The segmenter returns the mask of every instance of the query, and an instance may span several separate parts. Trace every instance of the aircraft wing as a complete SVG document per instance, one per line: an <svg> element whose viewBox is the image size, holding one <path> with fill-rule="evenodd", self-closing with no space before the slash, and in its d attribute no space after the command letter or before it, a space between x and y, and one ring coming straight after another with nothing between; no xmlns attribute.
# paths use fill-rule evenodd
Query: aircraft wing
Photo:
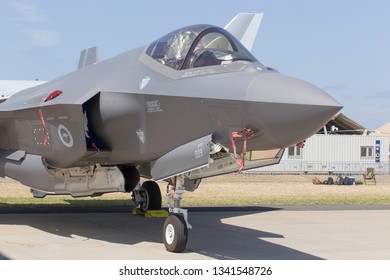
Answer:
<svg viewBox="0 0 390 280"><path fill-rule="evenodd" d="M233 34L236 38L240 40L243 45L250 51L251 51L253 44L255 40L263 17L263 13L240 13L235 17L223 28Z"/></svg>
<svg viewBox="0 0 390 280"><path fill-rule="evenodd" d="M20 91L40 85L48 81L44 81L32 80L33 81L25 80L0 80L0 103L4 102L11 96ZM78 70L92 64L98 63L98 47L92 47L87 49L86 49L81 52L78 65Z"/></svg>

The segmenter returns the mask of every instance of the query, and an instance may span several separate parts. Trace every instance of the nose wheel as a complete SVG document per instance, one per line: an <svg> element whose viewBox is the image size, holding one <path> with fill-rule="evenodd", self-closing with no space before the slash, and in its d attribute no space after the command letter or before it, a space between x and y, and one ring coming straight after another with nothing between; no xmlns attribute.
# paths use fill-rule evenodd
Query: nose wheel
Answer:
<svg viewBox="0 0 390 280"><path fill-rule="evenodd" d="M171 214L166 220L164 224L163 235L164 240L164 244L167 250L171 252L182 252L185 248L187 243L188 235L188 231L186 223L183 217L180 215Z"/></svg>

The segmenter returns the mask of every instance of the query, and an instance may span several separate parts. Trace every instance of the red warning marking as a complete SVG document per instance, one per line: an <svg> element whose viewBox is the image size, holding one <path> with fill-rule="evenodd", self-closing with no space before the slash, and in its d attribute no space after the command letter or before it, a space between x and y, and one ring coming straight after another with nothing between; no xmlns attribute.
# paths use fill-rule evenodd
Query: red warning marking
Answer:
<svg viewBox="0 0 390 280"><path fill-rule="evenodd" d="M44 144L43 142L44 147L47 147L48 146L48 142L47 131L46 125L43 115L42 109L39 109L39 113L41 122L44 130Z"/></svg>

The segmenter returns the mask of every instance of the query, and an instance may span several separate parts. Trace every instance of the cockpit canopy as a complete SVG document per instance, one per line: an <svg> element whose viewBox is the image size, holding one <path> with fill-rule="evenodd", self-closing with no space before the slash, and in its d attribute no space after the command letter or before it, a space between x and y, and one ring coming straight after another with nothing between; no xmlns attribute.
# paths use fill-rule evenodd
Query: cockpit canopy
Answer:
<svg viewBox="0 0 390 280"><path fill-rule="evenodd" d="M151 43L146 52L150 56L161 63L176 70L180 70L207 66L228 64L238 60L244 60L252 62L257 61L255 57L232 35L224 29L208 25L194 25L174 31Z"/></svg>

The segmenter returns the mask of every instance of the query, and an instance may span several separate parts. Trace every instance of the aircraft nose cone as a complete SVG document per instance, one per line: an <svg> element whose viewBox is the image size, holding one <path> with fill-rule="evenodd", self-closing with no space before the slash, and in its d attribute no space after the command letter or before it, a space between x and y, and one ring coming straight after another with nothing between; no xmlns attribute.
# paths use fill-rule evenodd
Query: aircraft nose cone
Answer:
<svg viewBox="0 0 390 280"><path fill-rule="evenodd" d="M263 73L254 78L248 88L247 95L247 100L255 104L264 104L256 109L264 111L255 115L260 122L262 129L268 132L269 140L273 146L286 147L297 143L309 137L314 134L332 118L342 108L341 104L323 90L311 84L301 80L277 73Z"/></svg>
<svg viewBox="0 0 390 280"><path fill-rule="evenodd" d="M334 99L334 98L321 89L311 84L301 80L278 73L266 73L258 76L253 80L249 88L247 97L250 99L266 102L291 104L324 106L340 110L343 106Z"/></svg>

